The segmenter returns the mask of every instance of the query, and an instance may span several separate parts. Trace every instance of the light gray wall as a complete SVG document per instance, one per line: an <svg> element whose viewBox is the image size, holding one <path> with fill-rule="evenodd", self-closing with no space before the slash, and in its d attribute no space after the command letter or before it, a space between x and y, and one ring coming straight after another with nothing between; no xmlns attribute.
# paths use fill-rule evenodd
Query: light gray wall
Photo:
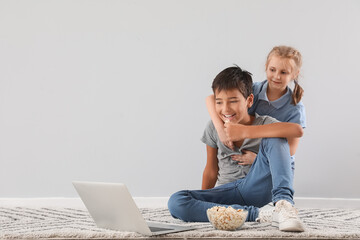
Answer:
<svg viewBox="0 0 360 240"><path fill-rule="evenodd" d="M359 54L360 50L360 1L327 1L247 0L241 1L219 0L187 0L59 1L19 1L7 0L0 3L0 197L76 197L71 180L126 182L134 196L168 196L179 189L199 189L206 158L205 145L199 141L208 118L204 98L211 93L210 83L218 72L235 63L253 73L255 82L265 79L264 68L266 56L273 46L281 44L294 46L300 50L304 58L301 83L305 91L304 101L307 111L307 128L297 153L295 189L297 197L333 197L360 198L360 164L358 95L360 84Z"/></svg>

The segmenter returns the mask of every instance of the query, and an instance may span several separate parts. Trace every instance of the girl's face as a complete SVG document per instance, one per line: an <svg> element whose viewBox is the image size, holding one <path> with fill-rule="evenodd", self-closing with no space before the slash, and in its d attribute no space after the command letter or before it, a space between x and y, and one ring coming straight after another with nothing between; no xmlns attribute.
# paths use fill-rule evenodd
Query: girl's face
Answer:
<svg viewBox="0 0 360 240"><path fill-rule="evenodd" d="M295 63L293 63L293 60L279 57L277 56L272 56L267 66L266 72L268 83L268 87L271 89L275 90L284 91L291 80L295 79L298 73L296 73L291 69L294 69L290 66L295 66Z"/></svg>

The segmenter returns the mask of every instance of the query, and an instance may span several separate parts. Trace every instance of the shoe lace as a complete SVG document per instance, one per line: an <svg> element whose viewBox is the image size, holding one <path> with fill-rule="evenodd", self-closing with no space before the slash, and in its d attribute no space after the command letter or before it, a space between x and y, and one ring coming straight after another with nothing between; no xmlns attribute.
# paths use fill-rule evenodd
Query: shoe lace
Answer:
<svg viewBox="0 0 360 240"><path fill-rule="evenodd" d="M274 211L274 207L269 205L268 204L265 208L261 208L260 213L258 214L260 214L259 218L260 222L271 222L272 220L272 215Z"/></svg>
<svg viewBox="0 0 360 240"><path fill-rule="evenodd" d="M298 211L295 207L291 206L282 206L281 210L280 208L280 213L286 218L292 218L297 219L298 217Z"/></svg>
<svg viewBox="0 0 360 240"><path fill-rule="evenodd" d="M262 215L260 219L260 222L271 222L272 220L272 212L269 211L263 214Z"/></svg>

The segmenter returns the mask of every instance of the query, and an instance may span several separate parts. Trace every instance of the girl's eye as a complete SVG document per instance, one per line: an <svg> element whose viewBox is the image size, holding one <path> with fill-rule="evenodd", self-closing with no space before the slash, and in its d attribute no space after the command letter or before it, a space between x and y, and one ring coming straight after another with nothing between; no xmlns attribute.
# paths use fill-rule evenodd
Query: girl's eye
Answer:
<svg viewBox="0 0 360 240"><path fill-rule="evenodd" d="M283 72L285 71L281 72L283 74L287 74L287 72Z"/></svg>
<svg viewBox="0 0 360 240"><path fill-rule="evenodd" d="M216 102L216 104L220 105L222 103L220 102Z"/></svg>

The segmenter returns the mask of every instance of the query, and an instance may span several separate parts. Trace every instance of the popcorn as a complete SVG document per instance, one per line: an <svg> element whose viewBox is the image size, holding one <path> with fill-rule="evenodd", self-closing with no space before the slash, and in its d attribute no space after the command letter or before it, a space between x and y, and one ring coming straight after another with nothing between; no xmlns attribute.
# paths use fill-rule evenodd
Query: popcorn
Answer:
<svg viewBox="0 0 360 240"><path fill-rule="evenodd" d="M220 206L215 206L207 210L207 215L210 222L216 229L221 230L234 230L240 228L244 223L246 219L248 213L246 210L240 209L236 210L230 206L228 208Z"/></svg>

